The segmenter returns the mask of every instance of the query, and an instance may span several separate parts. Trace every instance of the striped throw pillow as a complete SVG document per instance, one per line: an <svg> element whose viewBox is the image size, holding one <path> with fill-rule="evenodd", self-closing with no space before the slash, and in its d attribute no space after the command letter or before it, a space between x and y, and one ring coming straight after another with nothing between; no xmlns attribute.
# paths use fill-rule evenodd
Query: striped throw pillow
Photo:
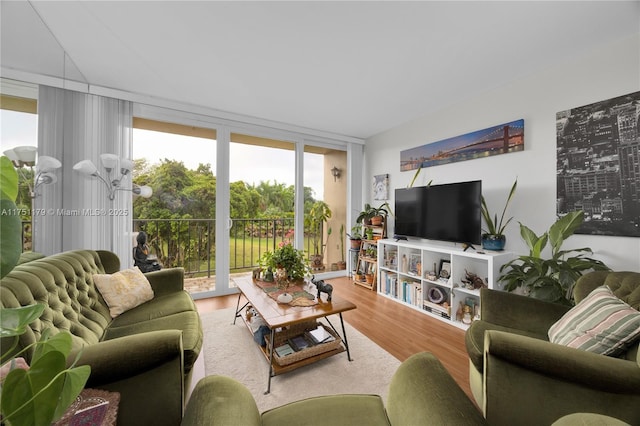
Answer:
<svg viewBox="0 0 640 426"><path fill-rule="evenodd" d="M621 353L640 336L640 312L616 297L607 285L595 289L577 305L567 312L563 317L550 327L548 334L550 342L605 355L615 356Z"/></svg>

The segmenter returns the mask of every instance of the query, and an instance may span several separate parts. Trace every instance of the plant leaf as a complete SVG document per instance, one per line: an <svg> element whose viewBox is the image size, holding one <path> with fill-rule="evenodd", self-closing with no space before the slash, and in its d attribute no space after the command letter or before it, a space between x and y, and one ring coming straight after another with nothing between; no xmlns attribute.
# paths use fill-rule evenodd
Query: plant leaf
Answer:
<svg viewBox="0 0 640 426"><path fill-rule="evenodd" d="M67 370L64 377L64 384L57 407L56 411L54 414L53 421L59 420L65 413L68 408L82 391L89 377L91 369L88 365L84 365Z"/></svg>
<svg viewBox="0 0 640 426"><path fill-rule="evenodd" d="M2 308L2 315L0 315L0 337L8 337L21 335L27 331L27 326L40 317L46 306L42 304L35 304L17 308Z"/></svg>
<svg viewBox="0 0 640 426"><path fill-rule="evenodd" d="M550 227L548 233L554 255L559 250L565 240L573 234L582 223L584 218L584 211L575 211L569 213L558 220Z"/></svg>
<svg viewBox="0 0 640 426"><path fill-rule="evenodd" d="M17 208L14 202L10 199L2 198L0 201L0 278L6 276L18 263L22 250L21 219L17 212Z"/></svg>
<svg viewBox="0 0 640 426"><path fill-rule="evenodd" d="M15 203L18 193L18 175L9 157L3 156L0 159L0 198L9 200Z"/></svg>
<svg viewBox="0 0 640 426"><path fill-rule="evenodd" d="M72 339L70 333L66 332L61 332L49 337L48 329L46 329L36 347L34 352L33 359L36 360L50 352L61 352L65 358L68 356L72 348Z"/></svg>

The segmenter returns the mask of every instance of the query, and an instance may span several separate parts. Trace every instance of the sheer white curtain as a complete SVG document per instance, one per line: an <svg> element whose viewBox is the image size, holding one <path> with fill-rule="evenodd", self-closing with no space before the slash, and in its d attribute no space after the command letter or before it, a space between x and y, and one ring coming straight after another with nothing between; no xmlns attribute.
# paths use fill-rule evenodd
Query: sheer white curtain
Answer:
<svg viewBox="0 0 640 426"><path fill-rule="evenodd" d="M39 89L38 110L38 151L40 155L48 155L61 159L63 166L57 184L42 186L34 202L35 211L34 220L34 250L46 254L75 249L96 249L112 251L119 255L123 268L132 264L131 254L133 245L132 230L132 193L128 191L118 191L114 201L109 200L106 186L99 179L86 177L73 170L73 166L79 161L89 159L103 172L99 154L110 153L123 158L131 158L132 112L132 102L44 86ZM123 181L122 187L131 188L130 176Z"/></svg>

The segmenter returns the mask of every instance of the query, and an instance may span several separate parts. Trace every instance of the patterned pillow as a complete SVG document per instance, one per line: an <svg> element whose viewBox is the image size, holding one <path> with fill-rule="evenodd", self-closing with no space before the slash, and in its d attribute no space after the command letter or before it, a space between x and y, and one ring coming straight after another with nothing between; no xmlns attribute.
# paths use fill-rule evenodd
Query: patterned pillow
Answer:
<svg viewBox="0 0 640 426"><path fill-rule="evenodd" d="M569 311L549 329L548 334L550 342L605 355L615 356L622 352L640 336L640 312L616 297L608 286L601 286L592 291L587 297Z"/></svg>
<svg viewBox="0 0 640 426"><path fill-rule="evenodd" d="M96 286L102 295L109 307L111 317L114 318L126 311L131 309L153 298L154 294L150 284L148 280L138 268L135 267L130 269L120 271L113 274L94 274L93 279Z"/></svg>

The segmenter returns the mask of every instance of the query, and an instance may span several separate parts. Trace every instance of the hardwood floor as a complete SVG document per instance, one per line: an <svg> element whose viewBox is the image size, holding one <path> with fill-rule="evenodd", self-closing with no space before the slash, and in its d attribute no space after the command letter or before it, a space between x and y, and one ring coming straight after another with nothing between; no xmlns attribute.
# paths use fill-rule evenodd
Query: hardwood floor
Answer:
<svg viewBox="0 0 640 426"><path fill-rule="evenodd" d="M344 317L347 322L401 361L418 352L427 351L437 356L455 380L472 400L468 377L468 359L464 342L464 331L379 295L375 292L356 285L348 277L326 280L333 285L335 293L357 305L357 309L343 313ZM199 312L204 312L236 306L237 295L196 300Z"/></svg>

